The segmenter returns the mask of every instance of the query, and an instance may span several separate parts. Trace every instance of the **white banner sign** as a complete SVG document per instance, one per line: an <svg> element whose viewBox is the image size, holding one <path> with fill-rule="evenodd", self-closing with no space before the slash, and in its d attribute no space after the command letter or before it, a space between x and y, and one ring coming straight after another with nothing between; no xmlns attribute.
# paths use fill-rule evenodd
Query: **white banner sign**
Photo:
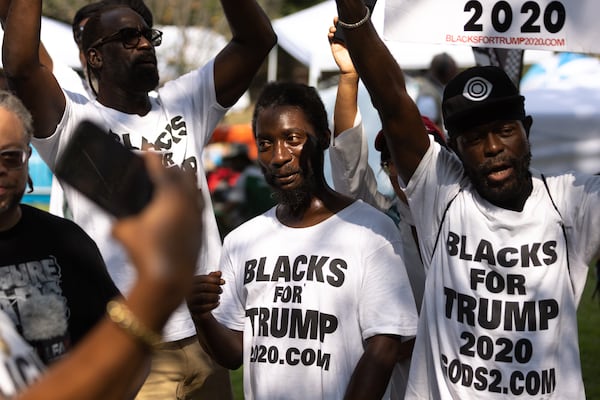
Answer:
<svg viewBox="0 0 600 400"><path fill-rule="evenodd" d="M411 0L385 0L384 39L406 42L454 44L478 47L511 48L594 53L600 54L600 0Z"/></svg>

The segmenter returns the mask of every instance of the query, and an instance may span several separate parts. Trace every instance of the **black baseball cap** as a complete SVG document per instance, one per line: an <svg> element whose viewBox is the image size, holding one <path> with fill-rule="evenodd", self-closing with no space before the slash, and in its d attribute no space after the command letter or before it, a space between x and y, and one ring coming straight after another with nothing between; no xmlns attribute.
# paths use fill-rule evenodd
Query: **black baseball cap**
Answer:
<svg viewBox="0 0 600 400"><path fill-rule="evenodd" d="M442 108L444 123L450 137L472 127L497 120L521 120L525 119L524 97L520 95L517 88L508 76L501 68L493 66L476 66L463 71L453 78L446 86L443 93Z"/></svg>

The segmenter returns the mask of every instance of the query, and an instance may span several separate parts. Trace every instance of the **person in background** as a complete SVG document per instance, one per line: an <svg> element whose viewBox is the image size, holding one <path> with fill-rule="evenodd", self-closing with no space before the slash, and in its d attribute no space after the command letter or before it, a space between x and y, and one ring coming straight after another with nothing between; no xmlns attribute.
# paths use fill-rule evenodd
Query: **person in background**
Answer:
<svg viewBox="0 0 600 400"><path fill-rule="evenodd" d="M161 332L168 318L190 290L201 243L203 198L197 190L195 181L178 169L164 169L158 156L146 155L146 164L155 187L152 201L140 214L114 222L113 234L124 246L130 255L137 272L131 291L124 297L116 297L108 305L106 314L98 323L73 349L68 356L57 361L46 370L34 351L15 330L10 319L0 311L0 399L34 400L98 400L130 398L149 369L153 349L161 342Z"/></svg>
<svg viewBox="0 0 600 400"><path fill-rule="evenodd" d="M229 225L229 231L246 221L268 210L276 204L271 188L266 181L258 163L249 157L247 146L241 145L240 151L229 162L235 165L235 169L240 170L240 174L235 183L225 195L225 211L228 215Z"/></svg>
<svg viewBox="0 0 600 400"><path fill-rule="evenodd" d="M241 225L225 238L220 271L197 277L188 304L208 351L223 365L233 369L243 364L245 398L328 399L373 399L390 398L386 391L393 368L398 360L409 357L417 318L417 313L403 261L399 233L392 221L370 205L335 192L327 185L324 175L324 152L329 145L330 135L325 108L315 89L300 83L270 83L263 90L257 102L253 118L253 127L259 151L258 160L266 180L273 188L278 204L263 214Z"/></svg>
<svg viewBox="0 0 600 400"><path fill-rule="evenodd" d="M368 162L368 147L357 102L359 77L345 45L335 38L337 16L328 33L331 51L340 72L333 118L333 140L329 150L333 184L334 188L341 193L364 201L390 216L397 225L401 235L405 264L418 311L420 311L425 283L425 271L419 252L417 239L406 197L399 185L396 170L382 131L376 135L374 146L380 153L380 166L386 174L394 191L392 197L379 192L375 174ZM409 370L410 359L406 359L395 368L392 380L392 399L403 399ZM424 123L431 135L445 145L443 134L427 117L423 117Z"/></svg>
<svg viewBox="0 0 600 400"><path fill-rule="evenodd" d="M120 293L108 274L105 264L95 243L80 227L70 221L59 218L39 209L20 203L28 183L32 185L28 173L28 161L31 154L32 120L31 115L18 99L9 92L0 89L0 274L2 282L0 286L0 309L20 333L37 351L40 358L44 364L50 364L64 355L83 338L103 316L106 305L110 299Z"/></svg>
<svg viewBox="0 0 600 400"><path fill-rule="evenodd" d="M443 123L441 106L443 90L445 86L459 71L455 61L448 53L438 53L432 59L429 68L423 75L416 78L419 89L415 101L422 115L427 117L440 127Z"/></svg>
<svg viewBox="0 0 600 400"><path fill-rule="evenodd" d="M353 61L378 110L388 145L406 195L418 234L421 254L428 273L406 395L406 399L535 398L585 399L578 345L577 310L591 261L600 255L600 176L575 173L547 176L530 168L531 153L528 136L533 120L526 114L523 97L503 70L492 66L470 68L458 74L445 86L442 109L451 152L439 145L427 134L417 107L406 91L403 72L366 16L363 0L336 0L340 20L345 22L346 43Z"/></svg>
<svg viewBox="0 0 600 400"><path fill-rule="evenodd" d="M230 143L222 143L223 152L219 164L207 174L207 180L211 193L211 197L220 233L222 238L239 224L239 219L238 204L231 203L229 200L230 194L241 176L244 169L252 162L247 155L247 146L241 143L234 142Z"/></svg>
<svg viewBox="0 0 600 400"><path fill-rule="evenodd" d="M88 19L83 30L82 46L85 50L88 73L97 80L96 99L88 101L82 96L63 91L51 72L40 64L38 53L41 10L41 0L12 0L6 17L3 50L4 66L11 86L30 110L34 118L34 145L48 166L53 170L59 150L68 143L74 130L82 120L90 120L104 127L109 134L129 149L161 153L164 166L177 166L194 175L205 199L202 245L197 267L199 273L217 269L221 243L207 187L206 179L201 160L201 154L217 123L246 90L276 40L269 20L255 0L221 0L223 9L233 33L229 43L218 55L204 66L169 82L157 89L159 81L155 47L161 44L162 32L149 27L143 17L128 5L108 5ZM171 317L164 330L164 342L155 350L151 373L138 395L139 399L154 398L215 399L232 397L228 371L215 363L202 349L196 339L196 330L186 306L182 305ZM135 278L135 272L128 256L110 234L113 218L71 188L64 186L64 193L75 221L95 240L104 258L110 274L122 293L129 293Z"/></svg>

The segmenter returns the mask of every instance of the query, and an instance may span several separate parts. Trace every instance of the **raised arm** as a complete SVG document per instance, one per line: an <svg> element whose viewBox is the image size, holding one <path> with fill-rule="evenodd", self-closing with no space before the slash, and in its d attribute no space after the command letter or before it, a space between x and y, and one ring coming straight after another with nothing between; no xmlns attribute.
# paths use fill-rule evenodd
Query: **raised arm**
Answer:
<svg viewBox="0 0 600 400"><path fill-rule="evenodd" d="M228 45L216 56L214 70L216 93L219 104L225 107L232 106L246 91L271 49L276 43L277 39L267 16L255 0L221 0L224 12L232 32L232 38Z"/></svg>
<svg viewBox="0 0 600 400"><path fill-rule="evenodd" d="M53 61L47 50L44 45L40 41L39 53L40 63L44 65L49 69L52 70L53 66ZM7 15L10 4L10 0L0 0L0 26L1 24L4 31L4 24L6 20Z"/></svg>
<svg viewBox="0 0 600 400"><path fill-rule="evenodd" d="M9 84L32 114L34 123L34 133L36 137L48 137L53 133L64 112L65 106L65 100L63 92L53 75L51 69L44 65L40 57L40 33L42 0L10 0L7 15L4 24L4 35L2 51L3 65Z"/></svg>
<svg viewBox="0 0 600 400"><path fill-rule="evenodd" d="M336 30L335 24L337 16L334 20L334 25L330 27L328 35L332 55L339 70L339 77L334 110L334 134L336 138L335 145L329 147L329 152L333 184L336 190L351 197L360 199L385 212L392 206L392 200L378 191L378 184L373 170L368 162L368 146L363 130L362 122L354 126L358 110L358 89L359 77L345 45L334 38Z"/></svg>
<svg viewBox="0 0 600 400"><path fill-rule="evenodd" d="M335 25L338 18L335 17L333 26L329 28L328 38L330 42L330 48L335 62L339 70L339 80L338 84L333 118L334 124L334 136L336 137L341 133L353 127L358 110L357 102L358 100L358 92L359 76L350 57L345 45L334 38L335 33L337 29Z"/></svg>
<svg viewBox="0 0 600 400"><path fill-rule="evenodd" d="M407 91L402 70L376 31L369 18L362 24L358 24L365 18L367 9L362 0L336 0L340 20L347 24L355 24L353 28L343 27L346 40L346 44L359 75L369 92L374 106L378 110L395 165L404 181L409 180L429 146L429 140L423 124L417 107Z"/></svg>

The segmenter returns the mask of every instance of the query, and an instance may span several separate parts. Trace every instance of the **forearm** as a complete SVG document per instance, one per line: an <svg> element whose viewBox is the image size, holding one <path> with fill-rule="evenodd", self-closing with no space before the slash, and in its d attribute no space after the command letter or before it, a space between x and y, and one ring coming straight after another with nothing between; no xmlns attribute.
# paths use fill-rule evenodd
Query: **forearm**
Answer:
<svg viewBox="0 0 600 400"><path fill-rule="evenodd" d="M359 78L357 72L351 72L349 73L341 73L339 79L335 105L334 110L334 136L336 137L344 131L353 127L358 110L357 103Z"/></svg>
<svg viewBox="0 0 600 400"><path fill-rule="evenodd" d="M222 5L233 36L229 44L215 57L214 72L215 89L218 103L224 107L230 107L239 99L248 88L269 52L276 42L276 36L266 15L255 0L221 0Z"/></svg>
<svg viewBox="0 0 600 400"><path fill-rule="evenodd" d="M369 91L377 109L393 113L399 111L396 96L406 93L405 82L402 71L387 47L379 36L370 20L363 25L353 29L342 28L346 37L346 44L354 64ZM337 4L339 19L347 23L353 23L361 20L365 15L367 9L362 0L337 0Z"/></svg>
<svg viewBox="0 0 600 400"><path fill-rule="evenodd" d="M347 47L359 75L369 92L373 104L378 111L391 155L397 169L404 182L408 182L428 148L429 142L418 108L407 92L403 73L398 63L376 31L371 21L367 20L364 24L350 29L344 28ZM366 7L362 0L336 0L340 20L347 23L355 23L362 20L366 14Z"/></svg>
<svg viewBox="0 0 600 400"><path fill-rule="evenodd" d="M232 34L232 41L242 43L246 46L250 46L265 56L276 43L276 36L269 19L256 0L221 0L222 6Z"/></svg>
<svg viewBox="0 0 600 400"><path fill-rule="evenodd" d="M344 400L358 399L362 400L377 399L381 399L387 388L394 367L398 359L400 351L401 345L399 336L378 335L367 340L367 345L364 354L360 359L353 373L345 394Z"/></svg>
<svg viewBox="0 0 600 400"><path fill-rule="evenodd" d="M42 3L41 0L12 0L9 4L4 25L4 38L2 54L3 63L3 67L8 77L28 76L32 68L37 68L40 62L39 57Z"/></svg>
<svg viewBox="0 0 600 400"><path fill-rule="evenodd" d="M233 370L239 368L243 362L243 332L231 330L218 322L210 312L197 316L193 317L200 343L206 352L210 354L219 364L226 368Z"/></svg>
<svg viewBox="0 0 600 400"><path fill-rule="evenodd" d="M42 64L40 54L41 0L11 0L8 9L2 49L3 65L9 85L14 91L31 113L33 117L34 133L36 137L48 137L53 133L65 110L66 102L63 92L54 77L48 63Z"/></svg>

